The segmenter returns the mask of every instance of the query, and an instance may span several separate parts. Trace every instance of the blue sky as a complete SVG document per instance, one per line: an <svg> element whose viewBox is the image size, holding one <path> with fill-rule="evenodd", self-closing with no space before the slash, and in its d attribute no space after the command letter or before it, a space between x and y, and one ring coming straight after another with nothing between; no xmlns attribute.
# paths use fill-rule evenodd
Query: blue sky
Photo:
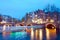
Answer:
<svg viewBox="0 0 60 40"><path fill-rule="evenodd" d="M27 12L31 12L37 10L38 9L42 9L48 4L55 4L59 9L60 7L60 0L0 0L0 14L7 15L9 15L15 18L17 18L21 19Z"/></svg>

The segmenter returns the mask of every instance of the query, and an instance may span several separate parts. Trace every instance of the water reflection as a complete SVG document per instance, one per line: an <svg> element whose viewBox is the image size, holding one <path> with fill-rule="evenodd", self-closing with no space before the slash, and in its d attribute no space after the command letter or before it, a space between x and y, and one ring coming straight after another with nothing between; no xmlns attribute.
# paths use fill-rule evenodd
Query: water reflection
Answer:
<svg viewBox="0 0 60 40"><path fill-rule="evenodd" d="M35 34L36 40L38 40L39 34L38 30L36 30Z"/></svg>
<svg viewBox="0 0 60 40"><path fill-rule="evenodd" d="M10 32L3 32L2 35L4 37L11 35L10 34Z"/></svg>
<svg viewBox="0 0 60 40"><path fill-rule="evenodd" d="M50 38L49 34L49 30L47 28L46 30L46 36L47 40L51 39Z"/></svg>
<svg viewBox="0 0 60 40"><path fill-rule="evenodd" d="M3 32L2 35L5 40L9 40L9 39L14 40L44 40L42 39L47 40L56 40L56 29L48 29L46 28L45 30L41 29L35 29L31 28L31 34L28 34L28 32ZM47 31L45 32L42 31ZM29 33L30 33L30 32L29 31ZM30 35L30 36L29 37L29 35ZM44 35L45 35L45 36L44 37ZM31 39L29 39L29 38L30 38ZM47 39L44 39L45 38Z"/></svg>
<svg viewBox="0 0 60 40"><path fill-rule="evenodd" d="M32 27L31 30L31 40L34 40L34 31Z"/></svg>
<svg viewBox="0 0 60 40"><path fill-rule="evenodd" d="M43 40L44 33L43 35L43 29L39 29L33 30L35 29L31 28L31 40ZM46 31L45 35L47 36L45 36L46 40L56 40L56 29L47 29L48 28L45 29ZM44 40L45 40L45 39L44 38Z"/></svg>
<svg viewBox="0 0 60 40"><path fill-rule="evenodd" d="M43 38L43 30L41 29L32 30L34 29L32 27L31 32L31 40L42 40Z"/></svg>
<svg viewBox="0 0 60 40"><path fill-rule="evenodd" d="M10 32L4 32L2 33L3 39L4 40L9 40L10 38Z"/></svg>
<svg viewBox="0 0 60 40"><path fill-rule="evenodd" d="M38 40L42 40L43 38L43 30L41 28L39 31L39 37L40 39Z"/></svg>
<svg viewBox="0 0 60 40"><path fill-rule="evenodd" d="M3 32L2 35L4 40L11 40L9 39L15 40L19 40L24 38L28 35L27 34L26 32Z"/></svg>
<svg viewBox="0 0 60 40"><path fill-rule="evenodd" d="M46 27L46 39L49 40L56 40L56 29L47 29Z"/></svg>

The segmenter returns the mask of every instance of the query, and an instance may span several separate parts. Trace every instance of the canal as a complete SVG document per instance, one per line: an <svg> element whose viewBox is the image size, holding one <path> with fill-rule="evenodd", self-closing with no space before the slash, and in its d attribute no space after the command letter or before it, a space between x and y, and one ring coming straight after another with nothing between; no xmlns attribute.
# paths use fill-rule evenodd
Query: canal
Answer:
<svg viewBox="0 0 60 40"><path fill-rule="evenodd" d="M31 28L31 29L27 31L17 32L6 32L0 33L0 40L60 40L60 35L58 31L58 34L56 29L46 29L48 28L44 29L35 29Z"/></svg>

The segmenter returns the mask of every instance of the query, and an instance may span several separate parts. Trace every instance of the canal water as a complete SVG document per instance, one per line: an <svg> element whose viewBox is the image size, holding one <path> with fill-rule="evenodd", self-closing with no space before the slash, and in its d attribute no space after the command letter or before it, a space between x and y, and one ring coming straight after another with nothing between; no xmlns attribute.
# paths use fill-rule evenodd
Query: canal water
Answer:
<svg viewBox="0 0 60 40"><path fill-rule="evenodd" d="M27 31L17 32L6 32L0 33L0 40L60 40L60 34L58 33L57 33L56 29L46 29L48 28L44 29L35 29L31 28L29 31L27 28Z"/></svg>

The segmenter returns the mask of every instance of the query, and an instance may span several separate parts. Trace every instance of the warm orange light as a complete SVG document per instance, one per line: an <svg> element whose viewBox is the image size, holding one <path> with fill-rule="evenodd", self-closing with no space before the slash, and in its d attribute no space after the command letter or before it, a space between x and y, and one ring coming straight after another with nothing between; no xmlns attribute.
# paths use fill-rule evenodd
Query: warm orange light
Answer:
<svg viewBox="0 0 60 40"><path fill-rule="evenodd" d="M50 30L46 28L46 34L47 40L50 39L49 31Z"/></svg>
<svg viewBox="0 0 60 40"><path fill-rule="evenodd" d="M38 40L38 34L39 36L38 31L37 29L35 33L36 33L36 40Z"/></svg>
<svg viewBox="0 0 60 40"><path fill-rule="evenodd" d="M34 40L34 32L32 27L31 30L31 40Z"/></svg>
<svg viewBox="0 0 60 40"><path fill-rule="evenodd" d="M41 19L37 19L37 24L42 24L43 22L43 20Z"/></svg>
<svg viewBox="0 0 60 40"><path fill-rule="evenodd" d="M53 18L52 20L51 18L50 22L54 22Z"/></svg>
<svg viewBox="0 0 60 40"><path fill-rule="evenodd" d="M39 31L39 36L40 40L42 40L43 36L43 30L41 28Z"/></svg>

